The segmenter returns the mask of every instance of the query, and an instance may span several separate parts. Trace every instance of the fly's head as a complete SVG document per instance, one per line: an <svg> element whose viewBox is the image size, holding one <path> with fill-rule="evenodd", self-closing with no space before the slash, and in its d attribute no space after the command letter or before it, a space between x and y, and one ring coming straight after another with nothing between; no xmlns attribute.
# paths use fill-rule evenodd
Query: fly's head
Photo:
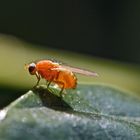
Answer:
<svg viewBox="0 0 140 140"><path fill-rule="evenodd" d="M28 70L31 75L35 75L37 70L36 69L36 64L32 62L33 63L27 64L26 63L25 68L28 69Z"/></svg>

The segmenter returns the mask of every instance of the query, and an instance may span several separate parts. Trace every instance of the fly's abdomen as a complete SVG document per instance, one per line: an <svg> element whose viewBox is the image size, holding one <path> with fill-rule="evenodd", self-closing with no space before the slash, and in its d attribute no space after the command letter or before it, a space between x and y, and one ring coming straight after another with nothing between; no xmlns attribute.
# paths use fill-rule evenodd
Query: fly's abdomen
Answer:
<svg viewBox="0 0 140 140"><path fill-rule="evenodd" d="M72 72L68 71L60 71L56 80L55 79L55 84L56 82L59 86L60 87L62 88L64 85L64 88L76 88L77 82L77 78L76 77Z"/></svg>

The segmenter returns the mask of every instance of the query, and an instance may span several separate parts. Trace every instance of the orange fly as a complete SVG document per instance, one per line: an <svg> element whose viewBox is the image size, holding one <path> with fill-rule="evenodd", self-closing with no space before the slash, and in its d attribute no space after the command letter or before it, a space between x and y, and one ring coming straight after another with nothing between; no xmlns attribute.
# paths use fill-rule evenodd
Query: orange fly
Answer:
<svg viewBox="0 0 140 140"><path fill-rule="evenodd" d="M85 70L78 68L65 65L62 64L62 65L56 62L49 60L41 60L37 62L33 62L25 66L27 67L29 72L31 75L35 75L37 78L37 82L35 86L37 86L38 85L41 78L43 78L48 81L47 87L49 87L50 84L53 83L57 84L61 89L60 93L62 93L63 89L65 89L76 88L77 84L77 78L74 73L77 73L89 76L98 76L98 74L97 73L86 70Z"/></svg>

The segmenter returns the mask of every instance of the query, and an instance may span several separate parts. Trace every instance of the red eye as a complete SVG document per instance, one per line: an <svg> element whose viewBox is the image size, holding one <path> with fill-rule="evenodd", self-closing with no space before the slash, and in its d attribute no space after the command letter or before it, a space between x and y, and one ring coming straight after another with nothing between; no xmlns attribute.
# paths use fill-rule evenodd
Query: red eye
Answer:
<svg viewBox="0 0 140 140"><path fill-rule="evenodd" d="M31 63L28 68L30 74L34 74L35 68L36 70L36 65L33 63Z"/></svg>
<svg viewBox="0 0 140 140"><path fill-rule="evenodd" d="M34 66L30 66L29 68L29 72L32 73L34 71L35 67Z"/></svg>

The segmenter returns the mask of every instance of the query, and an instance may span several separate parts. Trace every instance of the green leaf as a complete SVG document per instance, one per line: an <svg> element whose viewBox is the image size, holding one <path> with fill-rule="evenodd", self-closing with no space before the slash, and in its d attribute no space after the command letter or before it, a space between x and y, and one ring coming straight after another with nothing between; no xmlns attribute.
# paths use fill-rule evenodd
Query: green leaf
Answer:
<svg viewBox="0 0 140 140"><path fill-rule="evenodd" d="M54 140L69 140L74 139L79 140L84 139L95 139L104 140L117 139L136 140L140 139L140 98L131 94L119 90L114 88L102 85L79 85L77 89L65 91L66 94L61 98L59 95L59 91L56 87L52 87L48 90L45 86L40 86L35 89L31 90L27 93L19 98L7 107L0 112L0 139L5 140L13 140L17 139L30 140L47 140L45 139Z"/></svg>

